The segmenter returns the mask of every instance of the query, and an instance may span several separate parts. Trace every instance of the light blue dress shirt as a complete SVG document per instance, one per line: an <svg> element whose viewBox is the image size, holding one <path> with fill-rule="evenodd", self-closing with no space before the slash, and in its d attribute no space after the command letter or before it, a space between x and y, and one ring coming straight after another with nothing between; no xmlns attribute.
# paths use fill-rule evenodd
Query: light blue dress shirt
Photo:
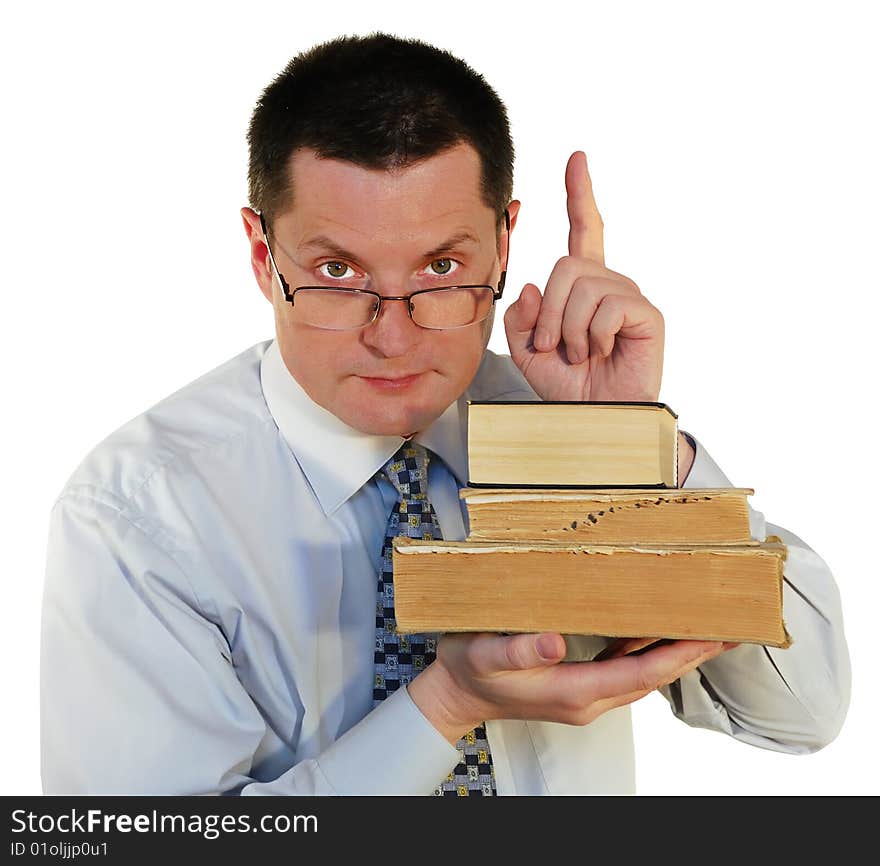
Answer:
<svg viewBox="0 0 880 866"><path fill-rule="evenodd" d="M157 404L98 444L67 481L51 513L43 607L41 670L42 781L45 794L429 794L459 759L457 751L425 719L403 688L372 709L374 614L379 556L394 490L373 476L404 440L358 433L312 402L287 371L274 340L256 345ZM691 725L719 730L752 745L793 753L815 751L837 735L849 703L850 670L837 589L825 562L799 538L750 511L753 538L777 533L790 547L785 569L784 616L795 644L785 651L743 644L663 689L675 714ZM635 774L630 710L623 706L582 727L506 720L487 722L499 794L633 793ZM430 495L446 539L464 539L467 519L457 492L467 479L466 401L537 399L508 357L487 353L469 390L416 439L441 457L429 470ZM700 443L684 487L732 487Z"/></svg>

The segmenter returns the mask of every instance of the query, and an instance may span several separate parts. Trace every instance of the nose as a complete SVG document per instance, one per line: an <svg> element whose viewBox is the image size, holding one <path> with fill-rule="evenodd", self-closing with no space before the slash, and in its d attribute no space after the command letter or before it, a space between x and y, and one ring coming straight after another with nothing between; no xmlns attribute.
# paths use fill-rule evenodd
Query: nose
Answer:
<svg viewBox="0 0 880 866"><path fill-rule="evenodd" d="M408 353L420 339L422 329L413 322L409 314L409 299L394 298L383 299L376 320L362 330L364 343L386 357L400 357Z"/></svg>

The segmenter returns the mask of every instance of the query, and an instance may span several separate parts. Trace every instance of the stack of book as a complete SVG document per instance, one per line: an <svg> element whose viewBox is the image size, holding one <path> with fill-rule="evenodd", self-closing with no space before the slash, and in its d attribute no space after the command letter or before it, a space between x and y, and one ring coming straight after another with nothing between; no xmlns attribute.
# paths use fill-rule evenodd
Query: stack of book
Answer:
<svg viewBox="0 0 880 866"><path fill-rule="evenodd" d="M751 539L747 501L751 488L695 489L678 487L678 423L676 414L663 403L538 402L534 403L472 402L469 406L468 443L469 485L460 491L469 519L469 536L461 542L397 539L394 544L395 613L399 632L545 632L589 636L638 648L660 639L704 639L787 647L792 642L783 621L782 586L786 547L775 535L762 542Z"/></svg>

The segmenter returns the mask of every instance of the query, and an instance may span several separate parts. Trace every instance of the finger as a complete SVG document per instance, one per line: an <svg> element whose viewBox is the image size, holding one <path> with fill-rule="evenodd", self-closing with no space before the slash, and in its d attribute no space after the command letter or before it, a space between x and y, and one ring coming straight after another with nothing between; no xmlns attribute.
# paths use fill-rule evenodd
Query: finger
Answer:
<svg viewBox="0 0 880 866"><path fill-rule="evenodd" d="M566 651L564 640L560 634L545 633L541 634L520 634L508 636L498 636L492 641L488 641L480 647L482 655L477 666L490 673L531 669L555 664L561 661Z"/></svg>
<svg viewBox="0 0 880 866"><path fill-rule="evenodd" d="M604 358L609 356L613 350L617 336L635 340L656 338L662 334L663 322L658 310L643 297L631 297L609 294L602 298L589 324L588 338L591 351L594 355Z"/></svg>
<svg viewBox="0 0 880 866"><path fill-rule="evenodd" d="M599 297L607 293L641 296L640 288L629 278L609 269L598 263L566 255L557 261L549 277L542 297L539 318L535 328L534 345L537 350L546 352L554 350L562 337L561 328L567 305L576 288L580 291L586 290ZM584 333L589 323L589 319L582 324Z"/></svg>
<svg viewBox="0 0 880 866"><path fill-rule="evenodd" d="M663 646L646 649L643 653L621 657L589 665L595 700L611 699L636 693L651 691L676 679L722 651L722 643L718 641L675 641Z"/></svg>
<svg viewBox="0 0 880 866"><path fill-rule="evenodd" d="M640 651L662 639L655 637L638 638L636 637L623 637L615 639L609 644L598 654L594 657L593 661L599 661L619 657Z"/></svg>
<svg viewBox="0 0 880 866"><path fill-rule="evenodd" d="M724 652L724 646L722 642L714 642L715 645L702 654L697 658L689 662L676 671L666 677L664 681L659 684L658 688L672 683L694 670L704 663L716 657Z"/></svg>
<svg viewBox="0 0 880 866"><path fill-rule="evenodd" d="M535 326L533 342L535 349L542 352L554 351L560 340L562 321L568 299L575 283L583 275L583 262L569 256L558 260L552 270L541 299L540 309Z"/></svg>
<svg viewBox="0 0 880 866"><path fill-rule="evenodd" d="M536 285L530 283L525 285L517 301L510 305L504 315L504 325L512 359L521 369L522 363L533 348L533 338L535 325L537 321L542 301L542 297L540 291Z"/></svg>
<svg viewBox="0 0 880 866"><path fill-rule="evenodd" d="M622 695L596 701L591 705L588 711L590 720L597 718L601 715L613 709L630 704L650 694L655 690L643 690L632 692Z"/></svg>
<svg viewBox="0 0 880 866"><path fill-rule="evenodd" d="M604 226L595 201L585 153L577 150L569 159L566 169L565 179L567 194L567 207L570 227L568 245L569 255L593 260L604 265Z"/></svg>
<svg viewBox="0 0 880 866"><path fill-rule="evenodd" d="M576 724L586 724L608 711L634 702L680 678L703 663L724 651L722 642L669 641L669 645L680 647L675 653L681 652L681 645L703 643L704 651L700 652L699 648L687 649L688 654L694 651L700 653L694 658L689 658L685 664L663 672L655 666L647 666L632 679L632 664L626 678L606 683L606 694L593 694L583 712L576 715L572 722ZM619 673L621 662L635 662L637 670L639 656L634 657L616 658L597 665L586 665L585 670L594 672L601 669L603 674L616 665ZM657 655L659 649L642 647L641 651L646 654ZM667 654L664 664L675 663L675 654ZM635 682L635 688L614 692L615 688L627 689L627 682L631 687ZM632 639L636 644L643 643L643 639ZM626 639L622 639L619 646L626 645Z"/></svg>
<svg viewBox="0 0 880 866"><path fill-rule="evenodd" d="M594 355L603 358L610 356L613 349L616 336L623 326L626 320L626 312L616 298L611 296L607 296L602 299L590 323L589 330L589 338L592 349Z"/></svg>
<svg viewBox="0 0 880 866"><path fill-rule="evenodd" d="M605 295L614 294L620 291L620 284L614 280L592 277L580 277L574 282L563 313L561 325L561 337L569 363L574 364L582 363L588 360L591 350L591 345L589 332L592 321ZM540 316L538 326L541 327Z"/></svg>

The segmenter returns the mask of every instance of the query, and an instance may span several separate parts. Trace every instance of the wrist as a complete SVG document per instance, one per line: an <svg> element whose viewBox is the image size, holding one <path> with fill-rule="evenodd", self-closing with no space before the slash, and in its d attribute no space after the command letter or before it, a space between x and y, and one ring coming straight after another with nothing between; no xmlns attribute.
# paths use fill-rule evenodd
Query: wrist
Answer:
<svg viewBox="0 0 880 866"><path fill-rule="evenodd" d="M678 436L678 464L677 468L678 486L679 488L683 486L692 467L695 457L695 451L687 437L683 433L679 431Z"/></svg>
<svg viewBox="0 0 880 866"><path fill-rule="evenodd" d="M416 706L425 717L451 744L455 745L463 735L486 720L473 708L473 702L466 700L464 694L452 677L439 661L435 661L407 685L408 694Z"/></svg>

